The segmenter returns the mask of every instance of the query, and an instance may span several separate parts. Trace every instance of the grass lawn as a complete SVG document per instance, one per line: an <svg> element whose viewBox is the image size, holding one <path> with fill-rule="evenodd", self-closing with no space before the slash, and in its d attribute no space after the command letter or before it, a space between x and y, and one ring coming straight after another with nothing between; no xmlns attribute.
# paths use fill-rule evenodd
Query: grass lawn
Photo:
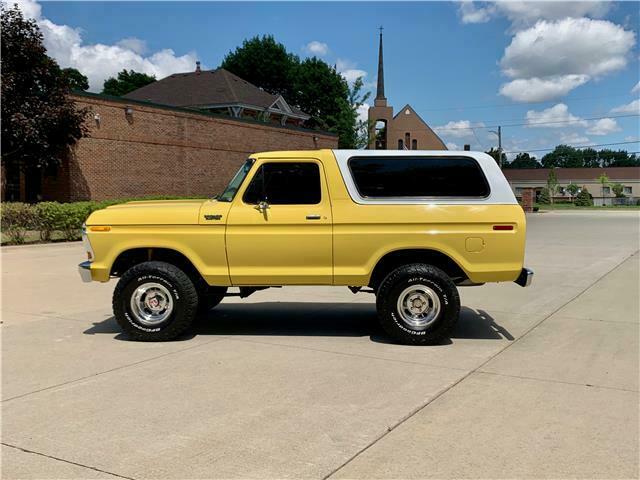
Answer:
<svg viewBox="0 0 640 480"><path fill-rule="evenodd" d="M49 243L56 242L60 242L69 241L64 238L62 232L56 231L52 232L52 237L50 242L45 242L41 241L39 231L28 231L25 240L24 244ZM1 245L11 245L9 238L6 234L2 233L1 236Z"/></svg>

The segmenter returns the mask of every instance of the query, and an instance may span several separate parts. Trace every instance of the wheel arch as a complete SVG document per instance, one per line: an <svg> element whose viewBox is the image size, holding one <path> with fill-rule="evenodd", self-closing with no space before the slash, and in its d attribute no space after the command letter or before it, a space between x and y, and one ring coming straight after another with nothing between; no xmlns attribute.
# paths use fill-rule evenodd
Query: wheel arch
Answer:
<svg viewBox="0 0 640 480"><path fill-rule="evenodd" d="M467 272L449 255L439 250L431 248L400 248L388 252L378 259L372 271L368 285L376 291L384 278L392 271L402 265L413 263L423 263L434 266L444 271L455 283L459 283L469 279Z"/></svg>
<svg viewBox="0 0 640 480"><path fill-rule="evenodd" d="M182 252L176 249L164 247L132 247L121 251L116 257L112 263L109 271L110 276L120 276L126 271L134 266L147 261L160 261L168 263L175 266L185 272L194 283L195 287L203 287L207 284L203 276L190 258Z"/></svg>

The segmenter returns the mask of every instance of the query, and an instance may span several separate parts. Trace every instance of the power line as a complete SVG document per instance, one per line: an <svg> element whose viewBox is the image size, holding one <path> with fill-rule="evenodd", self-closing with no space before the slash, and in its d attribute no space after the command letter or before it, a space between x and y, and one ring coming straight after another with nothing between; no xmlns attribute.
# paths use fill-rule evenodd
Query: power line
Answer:
<svg viewBox="0 0 640 480"><path fill-rule="evenodd" d="M584 145L567 145L575 148L587 148L608 146L621 145L629 144L640 143L640 141L628 141L624 142L620 142L600 144ZM512 151L504 152L505 154L522 153L534 152L545 151L553 151L556 147L551 148L533 149L518 151ZM626 152L629 153L638 153L636 152Z"/></svg>
<svg viewBox="0 0 640 480"><path fill-rule="evenodd" d="M507 127L526 126L571 123L578 123L590 120L596 120L608 118L619 118L638 117L640 114L629 114L625 115L612 115L597 117L582 118L571 120L563 120L543 122L534 122L493 125L477 125L469 127L443 127L445 126L434 127L434 131L442 131L444 132L452 130L463 130L484 129L497 128L498 126ZM485 122L477 122L481 124ZM493 121L497 123L498 121Z"/></svg>
<svg viewBox="0 0 640 480"><path fill-rule="evenodd" d="M422 111L437 111L460 110L472 109L518 107L524 105L536 105L550 103L555 103L560 100L555 100L537 101L513 103L509 104L497 104L475 105L469 106L447 107L419 109ZM591 97L567 97L561 101L574 101L595 100L607 98L621 97L625 97L629 95L629 92L617 94Z"/></svg>

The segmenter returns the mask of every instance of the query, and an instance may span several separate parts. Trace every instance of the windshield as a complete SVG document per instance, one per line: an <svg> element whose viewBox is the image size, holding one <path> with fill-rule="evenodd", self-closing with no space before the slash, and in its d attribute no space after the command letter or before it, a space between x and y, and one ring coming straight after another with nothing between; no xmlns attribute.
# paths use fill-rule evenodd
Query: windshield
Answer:
<svg viewBox="0 0 640 480"><path fill-rule="evenodd" d="M250 158L246 160L232 179L224 191L217 199L222 202L231 202L235 196L235 195L251 168L255 160Z"/></svg>

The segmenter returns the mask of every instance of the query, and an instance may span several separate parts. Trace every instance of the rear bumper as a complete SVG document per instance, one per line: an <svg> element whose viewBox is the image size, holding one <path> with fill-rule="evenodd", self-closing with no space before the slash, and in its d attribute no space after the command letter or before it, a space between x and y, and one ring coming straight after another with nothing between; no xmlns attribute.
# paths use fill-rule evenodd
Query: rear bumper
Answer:
<svg viewBox="0 0 640 480"><path fill-rule="evenodd" d="M81 263L78 265L78 271L80 275L83 282L87 283L92 281L91 268L91 263L90 261L86 261Z"/></svg>
<svg viewBox="0 0 640 480"><path fill-rule="evenodd" d="M522 269L518 277L514 282L523 287L528 287L531 283L533 278L534 272L531 270L527 268L522 268Z"/></svg>

